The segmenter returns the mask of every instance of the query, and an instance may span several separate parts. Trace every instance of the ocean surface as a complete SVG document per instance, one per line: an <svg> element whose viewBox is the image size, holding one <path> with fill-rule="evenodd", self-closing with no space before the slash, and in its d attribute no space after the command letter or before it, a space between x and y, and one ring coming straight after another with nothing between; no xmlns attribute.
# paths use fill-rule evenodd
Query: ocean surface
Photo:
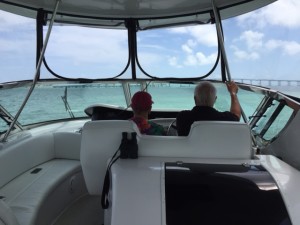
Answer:
<svg viewBox="0 0 300 225"><path fill-rule="evenodd" d="M66 118L70 118L71 115L67 108L71 109L72 114L76 117L86 117L84 110L88 107L97 104L106 104L127 108L122 85L106 85L101 86L92 84L90 85L37 85L28 102L21 114L18 121L22 124L30 124L39 122ZM170 85L160 84L149 85L148 90L151 94L154 102L153 106L153 110L173 110L180 111L186 109L191 109L194 105L193 95L194 89L194 85L190 85L174 84ZM16 114L24 99L28 91L29 87L20 87L9 89L0 89L0 104L13 116ZM256 93L245 91L240 89L238 94L240 103L247 118L251 117L264 96ZM219 111L228 111L230 107L230 98L227 90L225 86L221 84L216 84L218 92L218 97L215 106ZM271 88L293 96L300 97L300 86L284 86L274 87ZM272 128L274 130L278 130L283 127L290 117L292 110L283 110L283 115L280 116L279 126ZM0 119L0 131L7 130L7 125ZM131 94L140 89L140 86L130 86ZM63 101L65 98L67 101Z"/></svg>

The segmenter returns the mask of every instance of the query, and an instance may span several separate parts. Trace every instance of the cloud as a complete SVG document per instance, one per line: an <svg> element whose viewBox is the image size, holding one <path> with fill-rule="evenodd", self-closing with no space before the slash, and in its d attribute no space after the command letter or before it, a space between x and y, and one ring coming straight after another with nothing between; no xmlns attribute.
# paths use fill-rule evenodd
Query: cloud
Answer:
<svg viewBox="0 0 300 225"><path fill-rule="evenodd" d="M248 30L242 33L239 38L235 39L231 48L235 57L239 60L255 60L260 59L260 55L266 53L266 50L271 51L277 51L276 54L282 54L290 56L294 56L295 55L300 54L300 43L293 41L286 41L273 39L264 41L264 34ZM241 48L245 49L247 50L241 50ZM242 46L247 46L245 47Z"/></svg>
<svg viewBox="0 0 300 225"><path fill-rule="evenodd" d="M269 40L266 44L266 48L270 50L282 49L280 50L282 50L284 54L292 56L295 55L300 54L300 44L294 41L290 41L274 40Z"/></svg>
<svg viewBox="0 0 300 225"><path fill-rule="evenodd" d="M192 66L207 65L215 63L217 55L218 54L214 53L210 55L207 56L205 55L201 52L197 52L197 53L193 55L194 54L188 54L186 57L185 62L184 60L184 65L188 66Z"/></svg>
<svg viewBox="0 0 300 225"><path fill-rule="evenodd" d="M14 52L18 51L20 44L19 42L16 42L1 38L0 41L0 51L1 53L6 52Z"/></svg>
<svg viewBox="0 0 300 225"><path fill-rule="evenodd" d="M196 56L200 65L206 65L215 63L217 57L217 53L209 54L211 55L205 56L203 53L199 52L196 55Z"/></svg>
<svg viewBox="0 0 300 225"><path fill-rule="evenodd" d="M264 16L268 23L272 25L277 25L292 28L299 28L300 26L300 12L299 14L300 8L300 1L298 0L280 0L270 5L264 10L262 10L262 16Z"/></svg>
<svg viewBox="0 0 300 225"><path fill-rule="evenodd" d="M16 30L14 29L22 29L23 27L27 29L28 31L28 26L30 26L34 27L35 25L34 19L32 19L20 16L17 16L11 13L10 13L0 10L0 25L1 23L0 30L2 32L12 32Z"/></svg>
<svg viewBox="0 0 300 225"><path fill-rule="evenodd" d="M194 66L198 64L197 59L195 55L188 55L185 60L184 63L184 65L189 66Z"/></svg>
<svg viewBox="0 0 300 225"><path fill-rule="evenodd" d="M217 39L215 27L212 25L205 25L201 26L197 26L183 27L170 29L170 32L180 34L185 34L189 36L186 42L180 46L183 53L182 62L183 60L183 65L188 66L200 66L207 65L215 63L217 57L217 53L206 54L199 50L198 45L202 49L206 47L210 48L213 47L213 51L216 52L217 43ZM182 67L178 64L179 58L177 57L172 57L168 60L170 65L176 67Z"/></svg>
<svg viewBox="0 0 300 225"><path fill-rule="evenodd" d="M142 67L146 67L150 68L154 66L155 65L159 64L159 62L164 61L164 57L159 55L159 54L152 53L146 52L140 52L138 56L140 62ZM149 71L150 73L152 72L150 71Z"/></svg>
<svg viewBox="0 0 300 225"><path fill-rule="evenodd" d="M191 47L196 47L197 46L197 42L194 40L190 39L187 41L187 45Z"/></svg>
<svg viewBox="0 0 300 225"><path fill-rule="evenodd" d="M154 49L160 51L162 51L169 50L163 46L159 45L151 44L138 44L138 48L140 49L142 48L146 48L152 50Z"/></svg>
<svg viewBox="0 0 300 225"><path fill-rule="evenodd" d="M263 33L257 32L251 30L247 30L243 32L242 33L237 39L233 40L233 44L229 47L233 50L233 54L237 60L255 60L260 59L260 52L262 49L264 45L263 41L264 35ZM243 50L240 49L243 48Z"/></svg>
<svg viewBox="0 0 300 225"><path fill-rule="evenodd" d="M256 52L248 52L240 50L236 50L238 51L234 51L234 55L239 59L255 60L260 58L259 54Z"/></svg>
<svg viewBox="0 0 300 225"><path fill-rule="evenodd" d="M204 45L208 47L213 47L217 46L218 43L217 42L216 30L214 25L201 25L203 26L198 26L182 27L178 28L170 29L170 32L175 33L186 34L193 38L189 40L195 44L198 43Z"/></svg>
<svg viewBox="0 0 300 225"><path fill-rule="evenodd" d="M0 10L0 53L2 53L14 55L22 53L29 54L35 47L35 20L19 16ZM35 50L32 51L35 53Z"/></svg>
<svg viewBox="0 0 300 225"><path fill-rule="evenodd" d="M21 39L21 40L15 37L8 38L4 38L0 37L0 54L5 54L13 56L13 55L26 54L34 54L35 52L35 44L34 37L29 38L31 37Z"/></svg>
<svg viewBox="0 0 300 225"><path fill-rule="evenodd" d="M197 46L197 42L194 40L191 39L187 40L187 42L181 46L181 48L184 52L188 54L192 54L194 52L193 48L194 50Z"/></svg>
<svg viewBox="0 0 300 225"><path fill-rule="evenodd" d="M259 53L255 52L249 52L241 50L236 47L231 47L235 50L234 51L233 53L235 57L239 60L256 60L260 58L260 57Z"/></svg>
<svg viewBox="0 0 300 225"><path fill-rule="evenodd" d="M248 49L256 49L261 48L263 44L263 40L264 34L259 32L256 32L249 30L245 31L244 31L240 37L240 40L245 41Z"/></svg>
<svg viewBox="0 0 300 225"><path fill-rule="evenodd" d="M173 56L174 57L169 57L168 61L170 66L178 68L182 68L182 64L181 66L178 62L178 58Z"/></svg>
<svg viewBox="0 0 300 225"><path fill-rule="evenodd" d="M182 44L182 49L185 53L189 54L192 54L193 52L192 48L190 48L188 44L184 44L183 46Z"/></svg>
<svg viewBox="0 0 300 225"><path fill-rule="evenodd" d="M184 34L188 33L187 28L185 27L179 27L170 29L169 28L169 32L172 33L179 33Z"/></svg>
<svg viewBox="0 0 300 225"><path fill-rule="evenodd" d="M65 27L64 25L63 29L60 27L55 27L50 37L48 48L46 51L46 55L49 57L57 58L66 58L69 60L76 62L76 64L87 63L94 63L96 62L101 63L122 62L126 61L128 57L127 42L127 33L124 31L102 30L72 27ZM88 41L85 41L87 36L89 36Z"/></svg>
<svg viewBox="0 0 300 225"><path fill-rule="evenodd" d="M300 28L300 0L279 0L255 12L250 13L243 15L238 18L239 25L244 26L241 24L246 24L251 26L255 26L258 28L263 28L268 25L279 26L290 28Z"/></svg>

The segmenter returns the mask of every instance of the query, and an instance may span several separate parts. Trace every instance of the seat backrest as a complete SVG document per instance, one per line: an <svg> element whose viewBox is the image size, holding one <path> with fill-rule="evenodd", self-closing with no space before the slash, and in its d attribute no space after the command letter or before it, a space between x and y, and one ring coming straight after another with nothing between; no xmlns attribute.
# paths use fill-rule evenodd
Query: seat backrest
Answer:
<svg viewBox="0 0 300 225"><path fill-rule="evenodd" d="M135 124L131 121L125 120L105 120L101 121L90 121L85 124L82 130L81 146L80 155L80 159L85 180L89 193L93 195L99 195L101 194L107 165L108 161L114 154L118 149L120 145L122 137L122 132L137 132L137 128Z"/></svg>
<svg viewBox="0 0 300 225"><path fill-rule="evenodd" d="M230 159L251 159L252 154L251 137L249 126L244 123L218 121L198 121L193 124L188 137L175 137L151 136L141 135L138 137L139 151L139 156L179 157L205 158Z"/></svg>
<svg viewBox="0 0 300 225"><path fill-rule="evenodd" d="M193 141L191 143L194 147L199 146L204 157L221 158L250 159L252 155L252 147L251 132L248 124L244 123L224 121L196 121L191 127L189 138Z"/></svg>
<svg viewBox="0 0 300 225"><path fill-rule="evenodd" d="M246 123L215 121L203 121L195 122L191 127L190 135L186 137L168 136L159 136L141 135L135 123L131 121L123 120L106 120L104 121L90 121L85 124L82 131L80 159L85 180L89 193L95 195L101 195L104 179L108 161L118 149L120 145L122 137L122 132L137 132L138 145L139 149L139 156L144 157L175 157L186 158L184 157L211 159L251 159L252 153L250 128Z"/></svg>

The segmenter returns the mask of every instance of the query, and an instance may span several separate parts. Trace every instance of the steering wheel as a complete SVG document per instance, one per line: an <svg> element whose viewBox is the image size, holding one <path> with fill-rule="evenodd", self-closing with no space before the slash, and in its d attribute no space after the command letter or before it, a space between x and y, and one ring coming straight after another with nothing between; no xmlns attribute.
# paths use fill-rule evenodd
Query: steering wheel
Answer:
<svg viewBox="0 0 300 225"><path fill-rule="evenodd" d="M172 136L170 135L169 135L171 130L173 130L171 129L175 130L177 136L177 132L176 119L174 119L169 125L167 129L166 134L168 136Z"/></svg>

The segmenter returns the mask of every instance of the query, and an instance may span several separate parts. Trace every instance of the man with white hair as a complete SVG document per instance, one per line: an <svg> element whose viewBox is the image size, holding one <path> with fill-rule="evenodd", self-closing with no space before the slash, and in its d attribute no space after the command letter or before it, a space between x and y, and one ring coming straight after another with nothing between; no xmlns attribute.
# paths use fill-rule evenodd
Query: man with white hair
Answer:
<svg viewBox="0 0 300 225"><path fill-rule="evenodd" d="M177 116L177 122L176 122L178 134L180 136L186 136L189 134L190 128L193 122L198 121L204 120L225 121L239 121L241 116L241 110L239 102L237 95L238 90L238 86L232 81L226 83L228 91L231 97L231 104L230 111L220 112L213 108L215 102L217 98L216 89L212 83L207 81L201 81L195 88L194 95L195 107L191 110L185 110L180 112Z"/></svg>

